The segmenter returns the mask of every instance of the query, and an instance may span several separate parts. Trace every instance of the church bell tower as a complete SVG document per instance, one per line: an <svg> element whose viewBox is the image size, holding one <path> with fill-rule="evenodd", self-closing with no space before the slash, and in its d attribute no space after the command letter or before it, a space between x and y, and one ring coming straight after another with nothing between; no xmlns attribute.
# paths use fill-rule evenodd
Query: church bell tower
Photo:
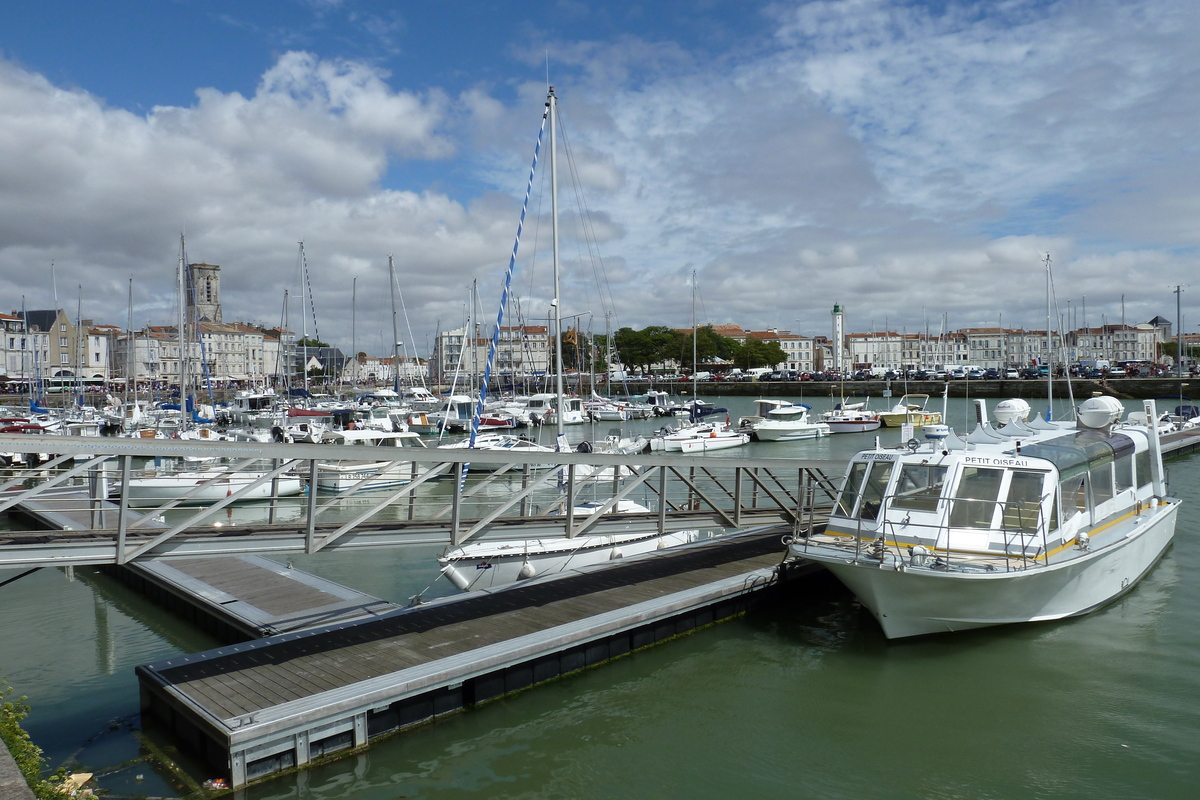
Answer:
<svg viewBox="0 0 1200 800"><path fill-rule="evenodd" d="M191 284L187 303L189 320L198 320L218 323L222 321L222 315L220 301L220 266L203 263L189 264L190 280Z"/></svg>

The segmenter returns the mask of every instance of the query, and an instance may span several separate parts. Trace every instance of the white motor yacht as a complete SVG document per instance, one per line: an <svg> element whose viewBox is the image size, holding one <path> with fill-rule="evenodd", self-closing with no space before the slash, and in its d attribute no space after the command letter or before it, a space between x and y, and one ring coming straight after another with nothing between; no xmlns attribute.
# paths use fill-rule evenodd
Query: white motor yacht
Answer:
<svg viewBox="0 0 1200 800"><path fill-rule="evenodd" d="M1140 423L1118 422L1123 407L1112 397L1093 397L1079 407L1076 423L1054 423L1035 417L1028 423L1016 412L999 428L983 421L967 438L956 437L946 426L926 426L924 443L914 439L901 449L871 448L852 457L826 527L799 532L788 547L792 557L819 562L846 584L878 620L889 639L1011 623L1061 619L1090 612L1131 590L1157 561L1172 540L1180 501L1167 493L1153 400L1135 417ZM980 419L986 420L982 401L977 401Z"/></svg>

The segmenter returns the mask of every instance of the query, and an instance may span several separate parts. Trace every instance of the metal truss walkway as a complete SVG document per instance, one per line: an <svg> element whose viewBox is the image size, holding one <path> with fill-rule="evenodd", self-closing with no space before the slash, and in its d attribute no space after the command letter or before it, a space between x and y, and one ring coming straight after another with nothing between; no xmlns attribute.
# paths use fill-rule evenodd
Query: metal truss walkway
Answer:
<svg viewBox="0 0 1200 800"><path fill-rule="evenodd" d="M726 457L726 453L697 456L646 454L635 456L570 453L535 455L462 450L88 437L0 435L0 452L37 453L38 466L12 470L0 482L0 511L8 513L0 532L0 569L129 563L138 560L254 553L318 552L337 548L454 545L483 540L539 538L652 529L662 533L695 528L732 532L767 525L805 525L821 521L830 508L844 464L828 461ZM138 478L173 468L189 472L169 499L149 503L137 495ZM314 490L323 476L345 462L361 462L364 456L386 462L339 491ZM614 513L620 500L635 501L648 512ZM279 486L296 486L299 478L304 490L296 496L280 496ZM379 488L379 474L390 474L389 488ZM212 487L229 487L214 502Z"/></svg>

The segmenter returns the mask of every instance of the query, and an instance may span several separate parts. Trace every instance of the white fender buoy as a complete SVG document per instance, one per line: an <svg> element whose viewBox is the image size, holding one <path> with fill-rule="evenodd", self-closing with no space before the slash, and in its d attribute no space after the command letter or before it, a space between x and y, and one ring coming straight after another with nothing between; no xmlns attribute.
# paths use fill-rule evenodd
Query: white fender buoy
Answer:
<svg viewBox="0 0 1200 800"><path fill-rule="evenodd" d="M453 564L448 564L442 568L442 572L455 587L463 591L467 591L471 583L455 568Z"/></svg>
<svg viewBox="0 0 1200 800"><path fill-rule="evenodd" d="M535 577L537 575L537 571L527 558L526 558L521 567L518 574L519 578L524 579Z"/></svg>
<svg viewBox="0 0 1200 800"><path fill-rule="evenodd" d="M623 557L623 553L620 548L614 547L610 553L610 560L618 559Z"/></svg>

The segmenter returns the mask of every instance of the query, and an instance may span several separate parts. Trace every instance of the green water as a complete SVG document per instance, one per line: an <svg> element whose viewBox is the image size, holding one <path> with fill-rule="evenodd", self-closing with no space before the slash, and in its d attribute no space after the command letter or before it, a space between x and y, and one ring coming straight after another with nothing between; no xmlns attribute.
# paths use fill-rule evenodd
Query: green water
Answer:
<svg viewBox="0 0 1200 800"><path fill-rule="evenodd" d="M374 744L367 753L250 788L241 795L249 800L272 798L566 797L1059 798L1193 798L1200 779L1200 587L1200 455L1169 461L1171 490L1185 500L1172 549L1135 590L1105 609L1078 619L888 644L873 620L835 580L812 578L791 595L742 618ZM72 579L62 570L45 570L0 589L0 673L34 706L27 727L55 766L70 759L99 773L113 796L178 796L183 792L149 763L132 732L137 708L136 665L216 643L105 576L80 568ZM297 566L401 603L430 584L433 553L367 551L296 559ZM835 436L816 442L754 446L752 453L842 458L872 437ZM951 422L961 425L967 409L952 400ZM728 401L735 417L744 405Z"/></svg>

